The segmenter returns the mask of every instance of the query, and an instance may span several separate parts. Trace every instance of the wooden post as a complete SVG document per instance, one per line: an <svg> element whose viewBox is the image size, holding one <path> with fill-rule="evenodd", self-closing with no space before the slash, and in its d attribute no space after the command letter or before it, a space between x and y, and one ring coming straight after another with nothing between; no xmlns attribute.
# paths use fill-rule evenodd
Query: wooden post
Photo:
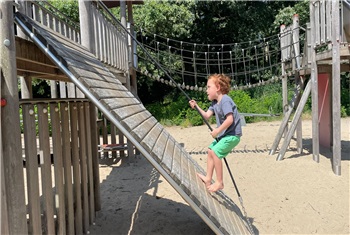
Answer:
<svg viewBox="0 0 350 235"><path fill-rule="evenodd" d="M50 80L50 84L51 98L58 98L58 94L57 85L55 80Z"/></svg>
<svg viewBox="0 0 350 235"><path fill-rule="evenodd" d="M19 6L17 10L23 14L28 16L32 16L31 7L31 2L26 0L17 0ZM20 38L28 39L28 38L19 26L16 27L17 31L17 36L22 37Z"/></svg>
<svg viewBox="0 0 350 235"><path fill-rule="evenodd" d="M339 5L339 1L332 1L332 17L333 15L332 24L332 46L333 44L332 51L332 84L332 104L333 142L333 156L332 160L333 172L337 175L341 174L341 121L340 109L341 111L340 94L340 36L340 32Z"/></svg>
<svg viewBox="0 0 350 235"><path fill-rule="evenodd" d="M312 132L313 154L313 160L317 162L319 162L319 139L318 106L318 72L316 60L315 42L316 38L316 31L319 29L316 29L315 16L315 12L316 10L314 6L315 1L311 1L310 3L311 35L311 68L312 96Z"/></svg>
<svg viewBox="0 0 350 235"><path fill-rule="evenodd" d="M29 99L33 98L32 87L32 78L28 76L20 76L21 92L21 98L24 99Z"/></svg>
<svg viewBox="0 0 350 235"><path fill-rule="evenodd" d="M87 48L91 53L95 53L94 50L94 41L93 43L94 34L92 20L91 1L79 0L79 10L80 26L81 44Z"/></svg>
<svg viewBox="0 0 350 235"><path fill-rule="evenodd" d="M299 74L299 70L301 66L300 59L300 50L299 23L299 17L296 13L293 17L293 39L292 43L293 43L295 62L295 67L297 67L292 69L297 69L295 72L295 85L303 87L303 81L300 76ZM300 155L302 152L302 117L300 117L299 121L296 128L297 147L297 151ZM299 100L298 98L297 103L299 103L300 99Z"/></svg>
<svg viewBox="0 0 350 235"><path fill-rule="evenodd" d="M91 147L92 155L93 173L94 193L95 206L95 210L97 211L101 210L100 188L99 167L99 156L97 147L98 143L97 118L97 108L90 101L90 109L89 107L90 115L91 136Z"/></svg>
<svg viewBox="0 0 350 235"><path fill-rule="evenodd" d="M1 163L0 164L1 169L0 172L1 175L0 176L1 182L0 180L1 185L1 189L0 200L1 198L0 205L0 216L1 220L0 229L0 234L9 234L9 223L8 219L7 200L6 195L5 178L3 164L3 158L2 151L3 153L2 144L1 134L0 136L0 152L1 150L0 159ZM0 113L1 115L1 110Z"/></svg>
<svg viewBox="0 0 350 235"><path fill-rule="evenodd" d="M127 28L126 15L126 4L125 0L120 0L120 10L121 24L126 28ZM126 81L126 85L125 85L128 90L131 91L130 79L129 72L128 73ZM127 48L123 49L126 51L127 51ZM125 39L128 40L128 38ZM128 43L128 41L125 42Z"/></svg>
<svg viewBox="0 0 350 235"><path fill-rule="evenodd" d="M130 36L130 48L129 46L130 52L130 63L129 68L131 83L130 81L131 87L131 92L135 95L133 96L137 97L137 85L136 72L135 68L137 67L136 62L136 58L135 60L136 54L136 46L134 41ZM129 31L131 35L134 35L134 23L132 7L132 1L127 1L128 17L129 25Z"/></svg>
<svg viewBox="0 0 350 235"><path fill-rule="evenodd" d="M280 27L281 39L280 44L281 42L281 53L282 59L281 57L282 64L281 62L282 74L282 91L283 107L283 111L284 117L288 111L288 95L287 80L288 80L285 69L285 64L287 56L287 52L285 40L286 35L284 35L285 33L285 25L281 25ZM287 133L288 129L288 123L287 123L284 130L284 135Z"/></svg>
<svg viewBox="0 0 350 235"><path fill-rule="evenodd" d="M1 108L1 130L3 154L3 168L6 193L8 218L8 226L9 234L28 234L27 225L24 186L23 165L21 147L21 137L19 111L18 87L16 69L16 58L13 13L13 1L0 1L0 42L1 94L1 98L6 99L7 105Z"/></svg>

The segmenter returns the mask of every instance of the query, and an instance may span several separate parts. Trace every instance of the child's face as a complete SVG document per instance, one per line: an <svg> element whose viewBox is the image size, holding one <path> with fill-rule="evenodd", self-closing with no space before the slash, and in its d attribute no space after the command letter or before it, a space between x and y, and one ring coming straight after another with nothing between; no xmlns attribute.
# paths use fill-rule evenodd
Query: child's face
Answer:
<svg viewBox="0 0 350 235"><path fill-rule="evenodd" d="M220 89L216 86L214 81L212 80L214 79L209 79L207 82L207 95L209 100L211 101L217 99L218 95L217 93L219 90Z"/></svg>

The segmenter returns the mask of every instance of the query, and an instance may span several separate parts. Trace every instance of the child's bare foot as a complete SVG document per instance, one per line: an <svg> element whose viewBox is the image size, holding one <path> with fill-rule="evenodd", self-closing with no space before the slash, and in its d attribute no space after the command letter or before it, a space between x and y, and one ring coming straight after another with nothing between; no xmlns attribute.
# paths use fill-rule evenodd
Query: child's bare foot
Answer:
<svg viewBox="0 0 350 235"><path fill-rule="evenodd" d="M222 190L224 187L223 183L220 183L216 182L207 187L210 192L215 192L219 190Z"/></svg>
<svg viewBox="0 0 350 235"><path fill-rule="evenodd" d="M207 179L207 177L201 174L197 173L197 176L204 182L206 187L208 188L210 186L211 180L212 179Z"/></svg>

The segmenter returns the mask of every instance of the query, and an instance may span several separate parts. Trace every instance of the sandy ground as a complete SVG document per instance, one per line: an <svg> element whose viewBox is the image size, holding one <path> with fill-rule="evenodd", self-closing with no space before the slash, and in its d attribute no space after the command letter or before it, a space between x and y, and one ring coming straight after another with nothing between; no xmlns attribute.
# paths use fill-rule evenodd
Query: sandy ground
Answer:
<svg viewBox="0 0 350 235"><path fill-rule="evenodd" d="M342 149L341 176L335 175L332 170L329 150L321 149L320 162L316 163L312 158L311 120L303 121L303 154L298 154L295 149L296 144L293 139L283 161L276 161L277 154L270 156L269 152L280 124L278 121L249 124L243 128L243 136L240 143L236 148L236 152L229 155L227 159L241 195L246 212L258 234L349 234L349 192L350 118L342 119L341 135L342 139ZM185 234L214 234L211 230L154 168L141 156L137 156L128 163L122 161L106 162L101 161L100 170L102 208L96 215L96 223L91 227L90 234ZM200 152L205 151L211 140L207 126L185 128L177 127L167 127L167 129L177 141L184 144L186 149L201 166L206 170L206 155ZM231 180L225 167L224 173L225 181L224 192L229 196L241 207Z"/></svg>

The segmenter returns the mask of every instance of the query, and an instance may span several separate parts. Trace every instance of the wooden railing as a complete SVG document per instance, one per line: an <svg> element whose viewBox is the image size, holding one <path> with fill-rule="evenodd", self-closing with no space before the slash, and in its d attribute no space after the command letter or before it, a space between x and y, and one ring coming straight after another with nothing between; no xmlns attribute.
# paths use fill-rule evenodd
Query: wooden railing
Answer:
<svg viewBox="0 0 350 235"><path fill-rule="evenodd" d="M94 32L95 55L98 59L107 64L115 68L124 72L129 72L129 63L128 40L128 35L126 31L111 17L110 12L107 12L99 5L104 3L97 2L97 4L91 4L92 10L92 21Z"/></svg>
<svg viewBox="0 0 350 235"><path fill-rule="evenodd" d="M315 30L314 28L315 35L314 35L316 47L325 45L331 43L332 35L336 32L340 33L336 37L339 42L350 42L350 37L347 35L350 35L350 2L346 0L340 1L316 0L318 1L312 1L313 7L313 12L310 12L312 22L314 19ZM333 25L335 27L339 27L339 29L332 29ZM340 24L334 24L335 20Z"/></svg>
<svg viewBox="0 0 350 235"><path fill-rule="evenodd" d="M91 52L101 61L125 74L129 73L129 66L131 62L131 52L130 54L131 47L128 42L129 38L126 29L120 25L106 8L102 7L103 3L99 1L92 1L91 4L92 15L91 24L93 29L91 33L93 41L92 44L94 45ZM23 1L21 0L17 6L18 10L37 22L57 32L75 42L81 44L80 25L58 10L46 1ZM24 37L23 35L17 33L17 36Z"/></svg>
<svg viewBox="0 0 350 235"><path fill-rule="evenodd" d="M46 1L19 1L18 11L20 11L37 22L47 27L76 42L80 43L80 33L79 24L73 21L67 16L61 12L56 9Z"/></svg>
<svg viewBox="0 0 350 235"><path fill-rule="evenodd" d="M95 108L86 100L69 99L51 100L21 100L20 105L23 124L23 136L22 140L24 167L25 194L27 206L28 234L86 234L94 220L96 207L99 207L99 184L97 147L92 143L96 143L96 133L91 130L96 127L96 115Z"/></svg>

